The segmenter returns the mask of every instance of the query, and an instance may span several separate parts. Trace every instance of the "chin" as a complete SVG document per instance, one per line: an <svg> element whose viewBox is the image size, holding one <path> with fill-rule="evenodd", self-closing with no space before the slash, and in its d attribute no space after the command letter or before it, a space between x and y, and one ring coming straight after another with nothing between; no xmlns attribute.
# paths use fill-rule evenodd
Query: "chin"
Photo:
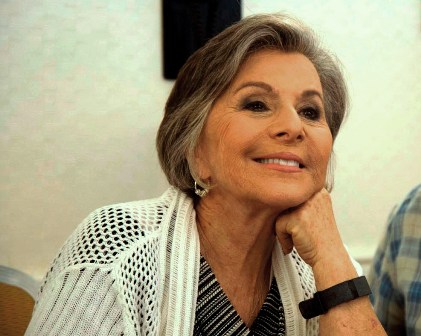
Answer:
<svg viewBox="0 0 421 336"><path fill-rule="evenodd" d="M304 203L314 195L318 191L315 187L309 188L299 187L295 186L287 187L284 186L280 191L275 191L268 194L266 200L268 205L272 207L279 207L283 210L294 207L296 207Z"/></svg>

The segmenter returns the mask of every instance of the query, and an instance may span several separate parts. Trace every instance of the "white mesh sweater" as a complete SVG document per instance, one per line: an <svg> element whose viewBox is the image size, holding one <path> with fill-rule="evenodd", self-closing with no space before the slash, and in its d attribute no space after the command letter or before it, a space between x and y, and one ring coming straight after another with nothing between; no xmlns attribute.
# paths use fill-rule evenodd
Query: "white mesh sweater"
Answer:
<svg viewBox="0 0 421 336"><path fill-rule="evenodd" d="M25 335L180 335L192 335L197 297L200 260L199 238L196 227L195 214L192 200L178 189L170 188L160 198L114 205L101 208L91 213L69 238L55 260L42 285L31 322ZM298 309L298 302L311 297L316 290L311 268L303 262L295 251L291 255L284 256L278 243L272 254L272 266L284 306L287 335L318 335L318 318L306 321L302 318Z"/></svg>

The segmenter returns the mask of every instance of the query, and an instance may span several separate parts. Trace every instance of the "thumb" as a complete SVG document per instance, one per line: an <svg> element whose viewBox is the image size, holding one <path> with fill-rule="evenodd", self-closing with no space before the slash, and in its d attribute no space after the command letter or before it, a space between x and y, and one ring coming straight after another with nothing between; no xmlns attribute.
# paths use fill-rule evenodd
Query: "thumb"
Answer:
<svg viewBox="0 0 421 336"><path fill-rule="evenodd" d="M285 232L277 232L277 237L279 242L280 242L283 252L285 255L291 253L293 249L294 243L293 245L293 240L290 234L289 234Z"/></svg>
<svg viewBox="0 0 421 336"><path fill-rule="evenodd" d="M285 217L280 216L277 220L275 226L276 235L281 246L284 254L289 254L292 250L294 245L293 240L291 234L288 233L287 228L287 222Z"/></svg>

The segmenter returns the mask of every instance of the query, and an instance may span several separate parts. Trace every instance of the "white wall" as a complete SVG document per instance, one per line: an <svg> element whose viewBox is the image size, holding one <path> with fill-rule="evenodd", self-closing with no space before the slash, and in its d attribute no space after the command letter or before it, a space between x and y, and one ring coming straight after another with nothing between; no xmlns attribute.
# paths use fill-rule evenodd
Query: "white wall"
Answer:
<svg viewBox="0 0 421 336"><path fill-rule="evenodd" d="M155 155L154 140L166 98L173 83L162 79L161 30L161 9L159 0L117 1L49 0L11 0L0 2L0 107L0 264L18 268L40 279L61 245L78 223L93 209L103 205L159 195L167 186ZM243 0L244 15L262 12L287 11L300 17L320 33L324 41L341 59L346 69L352 101L351 114L336 143L337 162L335 190L333 196L337 220L345 241L358 258L370 258L383 231L388 211L413 186L421 181L421 135L419 126L421 93L419 61L421 57L419 7L418 0L293 1Z"/></svg>

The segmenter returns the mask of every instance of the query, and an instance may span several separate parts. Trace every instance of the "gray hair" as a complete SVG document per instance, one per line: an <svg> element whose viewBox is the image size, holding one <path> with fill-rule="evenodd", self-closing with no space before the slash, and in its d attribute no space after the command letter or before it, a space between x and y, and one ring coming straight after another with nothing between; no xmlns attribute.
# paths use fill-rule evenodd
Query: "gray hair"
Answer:
<svg viewBox="0 0 421 336"><path fill-rule="evenodd" d="M194 153L207 117L214 103L230 85L242 64L252 54L261 50L268 49L301 53L313 63L319 75L324 95L324 104L327 122L334 140L335 139L346 114L348 103L347 89L339 62L336 57L322 47L320 41L312 30L296 19L284 14L260 14L247 17L226 29L210 40L190 57L180 71L166 104L164 116L158 131L156 145L161 166L170 184L186 192L191 196L195 196L193 190L194 180L206 188L205 183L196 175L194 167ZM330 163L326 186L330 190L333 184L332 167Z"/></svg>

